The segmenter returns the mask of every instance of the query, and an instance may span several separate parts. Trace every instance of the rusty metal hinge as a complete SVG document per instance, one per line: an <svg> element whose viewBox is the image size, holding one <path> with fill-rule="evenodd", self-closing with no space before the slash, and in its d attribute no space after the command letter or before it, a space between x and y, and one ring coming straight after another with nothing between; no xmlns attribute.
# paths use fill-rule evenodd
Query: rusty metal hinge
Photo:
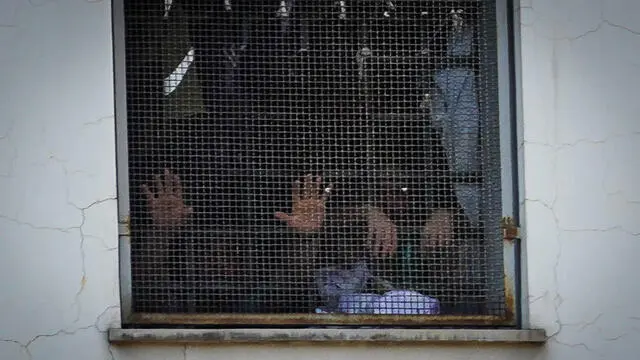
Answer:
<svg viewBox="0 0 640 360"><path fill-rule="evenodd" d="M125 215L127 216L122 217L119 222L119 235L128 236L132 235L131 234L131 220L129 215Z"/></svg>
<svg viewBox="0 0 640 360"><path fill-rule="evenodd" d="M512 241L520 238L520 228L512 217L502 217L501 222L501 227L503 234L503 239L506 240Z"/></svg>

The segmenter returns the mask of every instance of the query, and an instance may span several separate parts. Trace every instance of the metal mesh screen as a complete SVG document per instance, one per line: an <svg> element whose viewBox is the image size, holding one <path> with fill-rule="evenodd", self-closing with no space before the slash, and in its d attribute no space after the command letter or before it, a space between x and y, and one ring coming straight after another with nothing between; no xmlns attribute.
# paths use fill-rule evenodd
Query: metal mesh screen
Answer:
<svg viewBox="0 0 640 360"><path fill-rule="evenodd" d="M502 242L500 235L500 164L496 88L494 4L489 1L439 1L165 0L125 1L128 127L133 308L135 312L262 313L435 314L500 315L504 314Z"/></svg>

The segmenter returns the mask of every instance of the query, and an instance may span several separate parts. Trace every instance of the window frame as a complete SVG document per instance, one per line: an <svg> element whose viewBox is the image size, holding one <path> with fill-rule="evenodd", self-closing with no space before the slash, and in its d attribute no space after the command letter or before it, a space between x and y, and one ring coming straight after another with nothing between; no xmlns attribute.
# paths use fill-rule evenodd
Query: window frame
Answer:
<svg viewBox="0 0 640 360"><path fill-rule="evenodd" d="M522 328L522 307L520 263L520 240L518 236L510 237L505 235L503 239L504 293L506 316L473 315L465 316L453 315L405 316L305 314L192 314L137 313L132 310L131 243L129 212L129 195L126 76L124 0L112 0L112 29L113 43L115 116L118 211L119 280L122 327L158 326L162 325L183 326L209 326L242 327L259 325L270 328L279 328L295 326L323 326L327 325L436 327L461 326L505 327ZM516 90L514 54L513 0L496 0L495 25L497 32L494 42L488 44L491 58L497 62L497 71L498 115L500 136L502 218L513 221L517 229L519 222L516 117Z"/></svg>

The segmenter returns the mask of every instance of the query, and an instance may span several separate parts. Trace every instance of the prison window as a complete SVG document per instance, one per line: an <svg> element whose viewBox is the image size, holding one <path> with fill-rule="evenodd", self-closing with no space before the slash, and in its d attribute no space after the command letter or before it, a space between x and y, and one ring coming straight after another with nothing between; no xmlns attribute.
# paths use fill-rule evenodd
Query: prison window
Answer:
<svg viewBox="0 0 640 360"><path fill-rule="evenodd" d="M292 0L124 0L126 109L119 122L124 134L120 162L127 171L124 208L129 220L124 236L128 238L124 267L131 322L189 324L351 324L476 322L485 324L507 319L504 252L500 222L503 211L497 75L496 6L492 1Z"/></svg>

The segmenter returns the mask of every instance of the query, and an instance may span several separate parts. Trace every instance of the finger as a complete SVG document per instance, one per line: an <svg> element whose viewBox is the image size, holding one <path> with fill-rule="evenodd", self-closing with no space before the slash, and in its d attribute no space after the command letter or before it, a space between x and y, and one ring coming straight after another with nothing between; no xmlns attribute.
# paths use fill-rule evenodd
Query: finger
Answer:
<svg viewBox="0 0 640 360"><path fill-rule="evenodd" d="M161 175L155 175L154 180L154 185L156 189L155 189L158 194L163 193L164 193L164 189L162 181Z"/></svg>
<svg viewBox="0 0 640 360"><path fill-rule="evenodd" d="M397 235L395 230L393 227L386 232L386 238L385 245L386 245L384 250L385 254L390 255L395 251L397 244Z"/></svg>
<svg viewBox="0 0 640 360"><path fill-rule="evenodd" d="M321 198L323 202L326 202L331 194L331 193L333 190L333 184L329 184L323 191L322 193L322 197Z"/></svg>
<svg viewBox="0 0 640 360"><path fill-rule="evenodd" d="M293 183L292 190L292 199L293 203L296 203L300 201L301 185L299 180L295 180Z"/></svg>
<svg viewBox="0 0 640 360"><path fill-rule="evenodd" d="M305 177L304 182L304 191L303 198L309 198L313 197L313 179L311 174L307 174Z"/></svg>
<svg viewBox="0 0 640 360"><path fill-rule="evenodd" d="M179 176L176 174L175 173L172 177L172 182L173 190L176 196L180 198L182 198L182 185Z"/></svg>
<svg viewBox="0 0 640 360"><path fill-rule="evenodd" d="M389 237L387 233L383 231L381 231L379 237L380 248L379 250L382 255L386 257L388 254L388 249L387 251L388 245Z"/></svg>
<svg viewBox="0 0 640 360"><path fill-rule="evenodd" d="M389 253L388 249L389 247L389 243L391 242L391 238L389 229L387 227L383 227L380 232L380 252L386 257Z"/></svg>
<svg viewBox="0 0 640 360"><path fill-rule="evenodd" d="M373 250L375 255L378 256L382 256L384 255L383 248L383 240L379 229L378 226L374 225L373 230Z"/></svg>
<svg viewBox="0 0 640 360"><path fill-rule="evenodd" d="M370 219L368 219L368 224L367 241L370 248L374 255L376 255L375 244L375 227L373 221Z"/></svg>
<svg viewBox="0 0 640 360"><path fill-rule="evenodd" d="M320 176L317 176L314 183L313 184L313 193L314 197L318 196L321 188L322 180Z"/></svg>
<svg viewBox="0 0 640 360"><path fill-rule="evenodd" d="M148 186L149 185L143 184L141 188L144 195L146 196L148 204L150 204L154 201L155 197L154 196L150 190Z"/></svg>
<svg viewBox="0 0 640 360"><path fill-rule="evenodd" d="M379 250L383 257L387 257L389 255L388 246L390 239L388 232L384 231L381 231L380 236L380 241L379 239L380 245L380 250Z"/></svg>
<svg viewBox="0 0 640 360"><path fill-rule="evenodd" d="M398 240L397 227L394 226L392 229L393 243L392 248L392 252L396 252L395 251L397 248L398 244Z"/></svg>
<svg viewBox="0 0 640 360"><path fill-rule="evenodd" d="M386 238L384 232L378 230L377 250L380 255L380 256L385 257L388 255L386 251Z"/></svg>
<svg viewBox="0 0 640 360"><path fill-rule="evenodd" d="M173 193L173 177L169 169L165 169L164 172L164 191L169 194Z"/></svg>
<svg viewBox="0 0 640 360"><path fill-rule="evenodd" d="M280 220L284 221L288 223L291 221L291 216L283 212L276 212L275 215L276 218Z"/></svg>
<svg viewBox="0 0 640 360"><path fill-rule="evenodd" d="M369 207L368 210L368 222L370 230L369 230L373 241L373 245L372 250L376 257L384 255L383 251L384 247L384 241L380 226L379 218L376 214L375 208Z"/></svg>
<svg viewBox="0 0 640 360"><path fill-rule="evenodd" d="M396 244L397 240L395 229L396 228L392 225L386 229L386 233L385 252L388 254L392 254L395 249Z"/></svg>

